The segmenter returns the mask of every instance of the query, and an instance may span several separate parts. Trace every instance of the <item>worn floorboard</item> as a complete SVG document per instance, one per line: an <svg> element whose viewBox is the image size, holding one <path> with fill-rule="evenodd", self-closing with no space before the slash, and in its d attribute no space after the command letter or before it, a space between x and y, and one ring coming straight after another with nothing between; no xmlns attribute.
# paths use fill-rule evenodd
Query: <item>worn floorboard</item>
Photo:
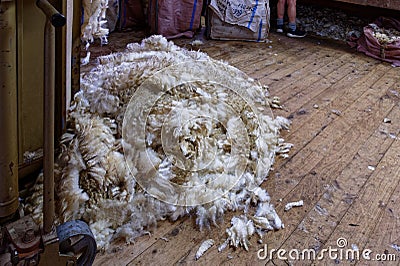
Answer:
<svg viewBox="0 0 400 266"><path fill-rule="evenodd" d="M300 215L299 221L303 221L307 219L312 220L316 217L324 217L318 221L322 226L327 217L332 218L330 209L320 205L316 199L322 198L325 193L340 183L335 179L339 173L348 167L348 163L359 151L363 143L360 141L367 139L376 128L381 124L388 111L394 108L394 103L390 100L385 101L381 99L385 94L385 90L380 89L383 83L386 85L386 78L391 76L389 74L380 79L375 85L368 90L337 117L320 135L313 139L307 147L319 147L312 152L319 152L324 156L310 157L314 161L322 157L321 161L318 162L309 173L304 173L305 175L290 193L289 197L293 198L296 197L307 199L312 203L303 209L312 213L305 216ZM326 237L321 235L313 241L303 237L303 231L298 234L289 231L285 232L288 236L282 247L288 250L294 246L319 249ZM290 223L296 231L300 224L296 221L296 217L292 213ZM335 135L337 136L328 143L322 141L319 137L326 139ZM331 205L332 211L337 210L338 205ZM363 113L369 113L368 117L361 119ZM347 182L354 182L350 176ZM301 224L300 230L304 230L304 224ZM340 134L332 131L338 130ZM330 232L325 232L329 236ZM392 85L389 82L387 86ZM304 188L308 188L305 192ZM340 220L334 222L338 223Z"/></svg>
<svg viewBox="0 0 400 266"><path fill-rule="evenodd" d="M344 45L311 38L301 39L291 39L271 33L269 43L206 41L203 45L192 48L208 53L213 58L223 60L240 69L264 85L268 85L271 96L279 96L284 108L280 110L274 110L274 114L287 117L293 122L289 131L283 131L282 135L286 141L295 144L287 159L277 158L269 177L262 185L269 192L278 213L285 224L285 229L267 233L260 242L257 236L252 237L249 251L229 248L219 253L216 248L225 240L225 229L234 213L228 213L220 225L201 232L195 226L193 216L173 223L166 221L161 222L151 235L138 238L135 244L127 246L123 243L112 244L107 253L96 256L95 265L171 265L179 264L220 265L305 265L313 264L330 265L338 263L366 265L371 263L360 256L360 260L350 260L344 255L335 259L322 251L331 248L361 254L364 249L371 249L371 257L381 254L392 260L386 265L398 265L400 261L400 146L399 138L400 128L400 70L349 49ZM288 258L288 251L301 251L305 249L313 250L322 260ZM268 249L286 249L285 259L275 254L260 261L256 253L267 244ZM217 243L196 262L194 256L200 243L212 237ZM305 205L285 212L284 207L287 202L303 200ZM174 41L179 45L191 49L190 40L182 39ZM348 243L339 249L337 241L342 238Z"/></svg>

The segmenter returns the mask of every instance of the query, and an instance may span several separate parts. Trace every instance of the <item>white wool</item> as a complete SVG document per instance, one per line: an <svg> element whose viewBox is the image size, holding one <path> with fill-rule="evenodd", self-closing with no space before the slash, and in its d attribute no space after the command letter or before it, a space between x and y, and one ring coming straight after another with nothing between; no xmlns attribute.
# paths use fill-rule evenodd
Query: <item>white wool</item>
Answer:
<svg viewBox="0 0 400 266"><path fill-rule="evenodd" d="M25 203L23 206L25 213L31 213L34 220L37 224L41 224L43 221L43 173L40 173L33 187L29 189L29 197L26 198Z"/></svg>
<svg viewBox="0 0 400 266"><path fill-rule="evenodd" d="M134 243L134 240L138 237L146 234L150 234L150 232L145 230L139 230L130 224L125 224L117 229L113 238L113 240L119 239L123 239L124 240L126 244L130 244Z"/></svg>
<svg viewBox="0 0 400 266"><path fill-rule="evenodd" d="M267 191L266 190L259 187L254 188L256 189L251 190L252 194L253 201L256 202L260 201L261 202L265 202L270 201L270 196L269 196Z"/></svg>
<svg viewBox="0 0 400 266"><path fill-rule="evenodd" d="M83 16L83 21L81 25L81 39L85 44L86 50L88 51L89 45L96 39L100 39L102 44L107 44L107 38L109 31L105 26L106 22L106 11L108 7L108 0L82 0ZM82 58L81 63L84 65L88 63L90 56L90 52L88 52L85 58Z"/></svg>
<svg viewBox="0 0 400 266"><path fill-rule="evenodd" d="M195 40L190 43L192 46L199 46L205 44L200 40Z"/></svg>
<svg viewBox="0 0 400 266"><path fill-rule="evenodd" d="M272 204L268 202L263 202L259 204L255 214L255 216L268 218L267 219L275 229L279 229L284 228L284 226L281 220L275 210Z"/></svg>
<svg viewBox="0 0 400 266"><path fill-rule="evenodd" d="M278 152L286 152L291 148L279 139L279 130L288 126L289 122L282 118L273 118L269 111L270 99L266 97L266 89L237 69L225 63L212 59L203 53L180 48L161 36L151 36L140 43L128 44L126 52L100 57L98 66L81 76L81 90L76 94L69 110L68 131L63 137L60 156L56 166L57 217L60 223L74 219L82 219L90 224L99 248L106 248L112 239L122 238L128 243L132 243L136 237L150 232L160 220L168 219L175 220L194 213L199 229L207 228L221 221L226 211L242 210L247 216L234 217L227 232L229 245L248 247L248 239L257 231L283 228L283 225L271 204L268 192L259 187L266 178ZM127 109L133 96L137 97L139 89L151 96L156 88L164 91L150 107L141 110L137 105ZM173 182L192 187L189 193ZM253 204L258 206L256 212L252 208ZM144 100L138 104L146 104ZM145 133L140 125L144 125ZM131 120L123 119L130 116Z"/></svg>
<svg viewBox="0 0 400 266"><path fill-rule="evenodd" d="M90 58L91 52L87 51L87 53L85 57L81 58L81 65L86 65L90 62Z"/></svg>
<svg viewBox="0 0 400 266"><path fill-rule="evenodd" d="M274 120L276 124L279 128L288 130L290 126L291 122L291 121L286 118L285 118L281 116L277 116Z"/></svg>
<svg viewBox="0 0 400 266"><path fill-rule="evenodd" d="M198 260L207 250L213 246L215 242L214 241L213 239L207 239L201 244L197 251L195 255L195 260Z"/></svg>
<svg viewBox="0 0 400 266"><path fill-rule="evenodd" d="M200 207L197 207L196 216L197 214L196 223L200 229L201 230L205 227L209 228L208 217L206 209L202 206L198 206Z"/></svg>
<svg viewBox="0 0 400 266"><path fill-rule="evenodd" d="M248 250L250 236L254 234L255 231L253 221L248 219L247 217L242 215L243 216L237 217L236 216L231 219L231 225L233 225L229 228L225 230L228 236L228 240L232 246L237 247L241 246L245 248L245 250Z"/></svg>
<svg viewBox="0 0 400 266"><path fill-rule="evenodd" d="M303 200L298 200L300 201L290 202L285 205L284 211L285 210L286 211L288 211L294 207L299 207L304 205L304 204Z"/></svg>
<svg viewBox="0 0 400 266"><path fill-rule="evenodd" d="M103 44L107 43L107 37L109 30L104 27L106 22L105 12L108 7L108 0L83 0L82 3L84 20L81 26L81 37L82 41L89 43L93 42L95 38L101 39Z"/></svg>
<svg viewBox="0 0 400 266"><path fill-rule="evenodd" d="M96 236L96 240L97 248L102 250L106 250L107 249L109 245L115 230L111 229L110 227L111 227L110 223L106 220L99 220L90 224L90 228L94 236Z"/></svg>

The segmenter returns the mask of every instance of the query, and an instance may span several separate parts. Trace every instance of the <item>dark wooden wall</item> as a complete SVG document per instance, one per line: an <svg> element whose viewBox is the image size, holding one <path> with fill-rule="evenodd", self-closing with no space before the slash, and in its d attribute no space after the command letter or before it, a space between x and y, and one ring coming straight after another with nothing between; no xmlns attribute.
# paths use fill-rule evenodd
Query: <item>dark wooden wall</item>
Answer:
<svg viewBox="0 0 400 266"><path fill-rule="evenodd" d="M347 13L358 16L362 17L371 18L375 18L379 16L387 16L394 17L400 19L400 0L298 0L297 3L300 4L312 4L317 6L326 7L343 10ZM271 0L269 5L276 5L277 0Z"/></svg>
<svg viewBox="0 0 400 266"><path fill-rule="evenodd" d="M400 10L400 0L339 0L337 1L343 2L361 5L366 6L378 7L383 8L398 10Z"/></svg>

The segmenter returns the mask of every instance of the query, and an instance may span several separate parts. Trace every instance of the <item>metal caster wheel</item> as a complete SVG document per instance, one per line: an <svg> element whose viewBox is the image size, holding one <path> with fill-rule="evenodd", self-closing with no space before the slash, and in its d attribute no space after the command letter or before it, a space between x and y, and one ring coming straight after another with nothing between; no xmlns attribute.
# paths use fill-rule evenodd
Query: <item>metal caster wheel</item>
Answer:
<svg viewBox="0 0 400 266"><path fill-rule="evenodd" d="M73 255L78 257L77 261L77 265L92 265L96 254L96 243L93 235L89 227L85 222L78 220L73 220L65 223L57 227L57 235L59 239L59 249L60 253L67 254L72 253Z"/></svg>

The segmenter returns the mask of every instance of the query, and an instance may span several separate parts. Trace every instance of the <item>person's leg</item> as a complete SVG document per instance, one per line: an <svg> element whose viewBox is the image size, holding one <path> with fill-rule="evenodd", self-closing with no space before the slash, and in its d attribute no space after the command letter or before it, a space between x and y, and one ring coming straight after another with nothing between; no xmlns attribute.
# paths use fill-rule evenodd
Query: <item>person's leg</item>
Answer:
<svg viewBox="0 0 400 266"><path fill-rule="evenodd" d="M288 6L288 12L289 24L289 28L294 31L296 30L296 0L287 0Z"/></svg>
<svg viewBox="0 0 400 266"><path fill-rule="evenodd" d="M278 0L277 7L277 18L279 19L283 19L284 17L285 8L286 0ZM289 0L290 3L291 0Z"/></svg>
<svg viewBox="0 0 400 266"><path fill-rule="evenodd" d="M296 0L287 0L288 4L288 10L289 24L288 22L289 30L286 36L293 37L303 37L307 34L304 31L297 29L296 24Z"/></svg>
<svg viewBox="0 0 400 266"><path fill-rule="evenodd" d="M285 8L286 0L278 0L277 7L277 32L282 33L283 31L284 18Z"/></svg>

